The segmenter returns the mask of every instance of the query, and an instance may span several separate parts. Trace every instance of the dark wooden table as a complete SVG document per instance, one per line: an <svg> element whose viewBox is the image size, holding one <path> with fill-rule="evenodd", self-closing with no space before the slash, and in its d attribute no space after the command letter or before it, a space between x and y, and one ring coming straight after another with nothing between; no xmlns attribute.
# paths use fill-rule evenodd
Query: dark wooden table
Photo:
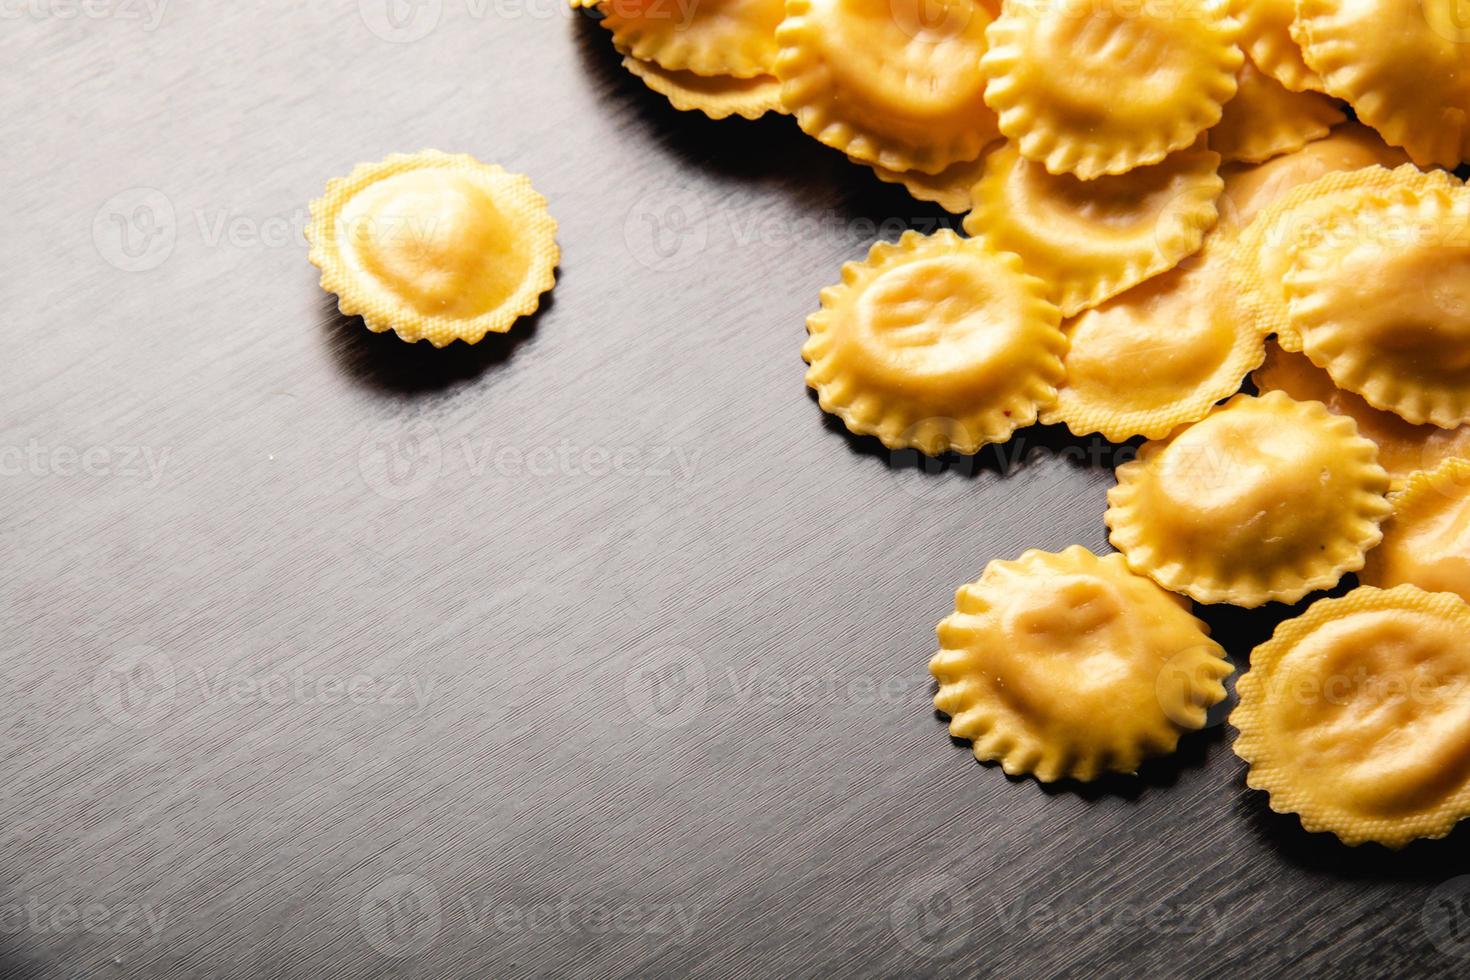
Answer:
<svg viewBox="0 0 1470 980"><path fill-rule="evenodd" d="M1266 810L1217 724L1138 778L1051 789L978 765L933 713L926 663L955 586L1028 547L1107 546L1101 516L1116 449L1045 430L938 472L841 432L805 393L798 351L817 292L879 235L948 220L806 139L788 119L717 123L675 112L622 71L602 29L551 0L430 0L391 21L381 0L272 4L29 0L0 6L0 147L6 199L0 278L8 351L0 365L4 726L0 854L0 974L6 977L1025 976L1457 973L1470 961L1470 904L1456 923L1433 914L1465 894L1467 833L1400 853L1346 849ZM506 338L440 352L368 333L320 292L300 234L307 201L357 162L426 147L468 152L533 176L560 221L565 260L553 302ZM1211 612L1212 623L1241 663L1276 617Z"/></svg>

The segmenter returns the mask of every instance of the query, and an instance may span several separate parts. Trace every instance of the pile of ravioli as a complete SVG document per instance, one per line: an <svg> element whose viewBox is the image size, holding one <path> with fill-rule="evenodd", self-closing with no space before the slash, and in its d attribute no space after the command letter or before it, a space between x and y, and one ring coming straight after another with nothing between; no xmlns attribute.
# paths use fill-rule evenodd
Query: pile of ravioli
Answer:
<svg viewBox="0 0 1470 980"><path fill-rule="evenodd" d="M1234 669L1190 604L1296 603L1357 573L1361 584L1282 623L1237 683L1235 749L1274 808L1353 844L1441 837L1470 812L1470 269L1470 191L1451 171L1470 159L1470 37L1451 0L1169 0L1158 5L1085 0L838 0L592 0L627 67L678 107L719 118L785 112L808 134L920 198L966 215L963 229L878 243L823 293L802 352L822 408L893 450L972 454L1038 421L1118 442L1142 437L1136 458L1119 467L1104 519L1117 553L1099 557L1080 547L991 563L938 628L936 705L979 758L1045 781L1131 772L1204 724Z"/></svg>

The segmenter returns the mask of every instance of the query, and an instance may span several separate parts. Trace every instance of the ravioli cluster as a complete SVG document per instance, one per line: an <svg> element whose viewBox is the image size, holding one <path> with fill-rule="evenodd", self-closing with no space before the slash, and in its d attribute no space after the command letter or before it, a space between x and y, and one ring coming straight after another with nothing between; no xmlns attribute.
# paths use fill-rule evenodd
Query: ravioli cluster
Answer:
<svg viewBox="0 0 1470 980"><path fill-rule="evenodd" d="M628 68L679 108L721 117L786 113L809 135L913 194L963 217L963 229L878 243L821 295L802 353L821 408L892 450L972 454L1038 421L1117 442L1142 439L1135 458L1119 467L1104 519L1117 554L1099 557L1077 547L990 563L939 627L936 706L980 759L1047 781L1132 771L1205 723L1234 667L1189 605L1297 603L1359 572L1363 585L1283 623L1240 680L1236 749L1272 806L1351 844L1441 836L1470 811L1470 660L1464 646L1470 603L1470 192L1451 171L1470 158L1470 38L1452 0L1182 0L1158 5L1069 0L707 0L673 24L663 0L592 0Z"/></svg>

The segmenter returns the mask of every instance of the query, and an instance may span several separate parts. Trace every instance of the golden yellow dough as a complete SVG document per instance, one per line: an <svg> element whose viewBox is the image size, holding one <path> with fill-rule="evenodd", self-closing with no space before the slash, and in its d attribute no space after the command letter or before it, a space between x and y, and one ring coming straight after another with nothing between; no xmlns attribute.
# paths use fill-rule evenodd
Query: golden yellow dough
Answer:
<svg viewBox="0 0 1470 980"><path fill-rule="evenodd" d="M1391 169L1410 162L1401 149L1389 147L1377 132L1353 121L1337 127L1326 137L1309 143L1298 150L1260 164L1227 164L1220 170L1226 186L1219 202L1221 230L1239 229L1250 223L1262 209L1280 200L1292 190L1334 172L1355 170L1376 165Z"/></svg>
<svg viewBox="0 0 1470 980"><path fill-rule="evenodd" d="M1379 131L1390 144L1403 147L1420 166L1440 165L1452 168L1470 157L1470 22L1463 17L1461 0L1300 0L1292 35L1302 46L1306 64L1320 75L1326 92L1351 104L1361 120Z"/></svg>
<svg viewBox="0 0 1470 980"><path fill-rule="evenodd" d="M1055 406L1042 414L1044 423L1064 422L1075 435L1097 432L1116 443L1138 435L1161 439L1180 424L1201 419L1214 404L1238 392L1244 378L1264 357L1265 337L1237 306L1234 285L1225 276L1224 253L1209 245L1199 259L1146 282L1063 325L1070 344L1064 362L1067 373Z"/></svg>
<svg viewBox="0 0 1470 980"><path fill-rule="evenodd" d="M1245 304L1265 332L1275 333L1285 350L1301 351L1301 339L1294 328L1285 292L1285 281L1300 246L1320 239L1325 229L1339 217L1342 207L1353 205L1372 193L1387 190L1410 190L1463 186L1451 175L1442 171L1426 173L1409 164L1390 170L1377 166L1330 174L1295 189L1259 213L1236 239L1232 248L1231 275L1241 288Z"/></svg>
<svg viewBox="0 0 1470 980"><path fill-rule="evenodd" d="M1233 750L1249 764L1248 786L1267 792L1273 811L1298 814L1306 831L1333 833L1349 846L1372 841L1397 849L1415 839L1444 837L1470 810L1470 679L1470 609L1459 597L1403 585L1388 591L1364 586L1341 598L1319 600L1303 615L1280 624L1272 638L1252 653L1250 670L1237 681L1239 703L1229 720L1239 731Z"/></svg>
<svg viewBox="0 0 1470 980"><path fill-rule="evenodd" d="M1197 423L1179 428L1165 440L1145 443L1136 459L1119 467L1105 517L1113 545L1126 555L1130 568L1202 603L1226 603L1249 608L1271 601L1295 602L1311 592L1334 585L1344 573L1362 568L1365 552L1381 539L1379 524L1388 514L1389 475L1377 462L1376 445L1359 435L1354 422L1314 402L1298 402L1277 391L1259 397L1238 395Z"/></svg>
<svg viewBox="0 0 1470 980"><path fill-rule="evenodd" d="M1357 393L1375 407L1394 412L1412 423L1454 428L1470 421L1470 188L1444 186L1429 188L1389 188L1340 205L1317 239L1297 243L1284 283L1291 330L1310 359L1328 371L1338 386Z"/></svg>
<svg viewBox="0 0 1470 980"><path fill-rule="evenodd" d="M1284 351L1277 344L1270 344L1265 362L1251 377L1261 393L1279 390L1300 401L1320 401L1334 413L1351 417L1357 423L1360 433L1379 447L1379 461L1389 473L1394 487L1399 488L1416 472L1434 468L1448 458L1458 456L1470 457L1470 426L1446 429L1431 425L1413 425L1395 414L1372 407L1358 395L1340 389L1326 372L1312 363L1304 354Z"/></svg>
<svg viewBox="0 0 1470 980"><path fill-rule="evenodd" d="M1039 410L1054 401L1066 344L1057 308L1045 299L1041 282L1023 271L1019 257L994 251L946 230L928 237L909 231L895 244L878 242L865 261L846 264L841 284L822 291L822 308L808 319L809 338L801 353L810 366L805 380L817 392L821 408L840 417L853 433L875 436L891 449L914 448L933 455L947 451L974 453L983 445L1007 440L1015 429L1035 422Z"/></svg>
<svg viewBox="0 0 1470 980"><path fill-rule="evenodd" d="M881 182L902 185L915 199L938 204L953 214L965 214L973 208L972 190L983 174L987 157L983 154L975 160L954 163L938 174L926 174L918 170L893 171L879 165L853 159L854 163L869 167Z"/></svg>
<svg viewBox="0 0 1470 980"><path fill-rule="evenodd" d="M651 62L670 71L688 71L700 75L751 78L773 75L777 54L776 31L785 14L784 0L602 0L603 26L612 33L613 44L620 53L644 62Z"/></svg>
<svg viewBox="0 0 1470 980"><path fill-rule="evenodd" d="M555 239L557 226L528 179L469 157L430 150L413 155L392 155L381 163L360 165L347 177L329 181L324 197L310 203L312 221L305 231L311 246L310 261L321 269L321 287L338 296L341 313L360 316L373 332L395 331L406 342L425 340L440 348L457 339L474 344L488 332L505 332L519 318L537 310L540 296L553 287L559 252Z"/></svg>
<svg viewBox="0 0 1470 980"><path fill-rule="evenodd" d="M780 101L780 82L771 75L743 78L699 75L688 71L670 71L652 63L626 57L623 61L624 67L643 81L648 88L666 97L676 110L697 111L717 120L737 115L747 119L756 119L770 112L785 112Z"/></svg>
<svg viewBox="0 0 1470 980"><path fill-rule="evenodd" d="M1068 174L1051 174L1042 166L1022 158L1014 144L1005 144L987 155L984 175L973 191L974 209L964 222L965 231L998 249L1019 253L1029 271L1043 278L1064 315L1073 315L1169 269L1197 251L1218 218L1216 201L1225 185L1218 175L1220 156L1201 145L1172 155L1160 164L1086 182Z"/></svg>
<svg viewBox="0 0 1470 980"><path fill-rule="evenodd" d="M1322 81L1305 63L1300 47L1291 35L1291 28L1296 15L1296 0L1231 0L1230 11L1240 25L1240 43L1246 54L1268 75L1292 91L1322 91Z"/></svg>
<svg viewBox="0 0 1470 980"><path fill-rule="evenodd" d="M981 64L989 80L984 99L998 114L1000 128L1025 158L1042 164L1052 173L1070 173L1086 180L1162 161L1169 153L1191 146L1200 134L1220 121L1223 105L1234 96L1243 55L1236 43L1238 25L1225 11L1224 0L1181 0L1164 6L1145 4L1101 4L1093 0L1006 0L1001 15L987 31L989 48Z"/></svg>
<svg viewBox="0 0 1470 980"><path fill-rule="evenodd" d="M1310 142L1324 137L1347 118L1333 100L1319 93L1290 91L1275 79L1262 72L1247 58L1238 74L1238 92L1225 106L1223 117L1209 132L1209 145L1227 161L1259 163L1276 156L1298 150Z"/></svg>
<svg viewBox="0 0 1470 980"><path fill-rule="evenodd" d="M1057 554L1029 550L1016 561L992 561L979 580L958 589L955 612L938 625L940 648L929 666L939 685L934 706L951 717L950 734L972 740L977 759L999 762L1008 775L1032 774L1043 783L1065 778L1091 780L1109 771L1133 773L1145 757L1173 752L1182 733L1204 727L1208 708L1225 698L1223 680L1233 669L1203 623L1190 614L1186 603L1130 571L1118 554L1098 558L1078 545Z"/></svg>
<svg viewBox="0 0 1470 980"><path fill-rule="evenodd" d="M955 163L974 160L999 134L996 117L981 98L986 83L978 62L985 49L985 29L994 15L977 0L787 0L787 17L777 33L781 51L774 71L783 83L782 100L806 133L856 159L895 171L915 170L937 175Z"/></svg>
<svg viewBox="0 0 1470 980"><path fill-rule="evenodd" d="M1405 487L1391 498L1395 512L1385 525L1383 542L1371 552L1359 579L1365 584L1386 588L1407 583L1432 592L1452 592L1470 602L1470 458L1449 458L1434 470L1418 472L1409 479Z"/></svg>

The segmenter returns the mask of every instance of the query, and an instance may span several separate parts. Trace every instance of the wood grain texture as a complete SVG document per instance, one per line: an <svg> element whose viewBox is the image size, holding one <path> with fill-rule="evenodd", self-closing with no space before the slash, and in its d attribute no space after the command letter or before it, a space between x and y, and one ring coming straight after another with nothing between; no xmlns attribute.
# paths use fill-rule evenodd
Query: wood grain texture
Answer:
<svg viewBox="0 0 1470 980"><path fill-rule="evenodd" d="M1114 451L1038 430L971 467L931 474L835 427L804 392L798 349L818 291L879 234L943 218L775 120L715 123L673 111L621 70L602 30L550 0L443 0L435 27L411 44L385 40L378 0L168 5L151 25L148 5L117 1L97 20L42 3L0 23L0 151L8 204L0 255L4 324L0 611L6 709L0 811L0 975L8 977L590 977L1463 975L1466 966L1424 932L1420 913L1438 883L1466 871L1467 834L1397 855L1344 849L1266 811L1217 725L1138 779L1050 791L976 764L933 714L926 662L955 586L1028 547L1106 546L1101 517ZM532 175L561 222L562 280L544 312L505 339L438 352L369 334L320 294L299 233L307 201L357 162L429 146L470 153ZM1209 615L1238 661L1271 627L1270 615Z"/></svg>

